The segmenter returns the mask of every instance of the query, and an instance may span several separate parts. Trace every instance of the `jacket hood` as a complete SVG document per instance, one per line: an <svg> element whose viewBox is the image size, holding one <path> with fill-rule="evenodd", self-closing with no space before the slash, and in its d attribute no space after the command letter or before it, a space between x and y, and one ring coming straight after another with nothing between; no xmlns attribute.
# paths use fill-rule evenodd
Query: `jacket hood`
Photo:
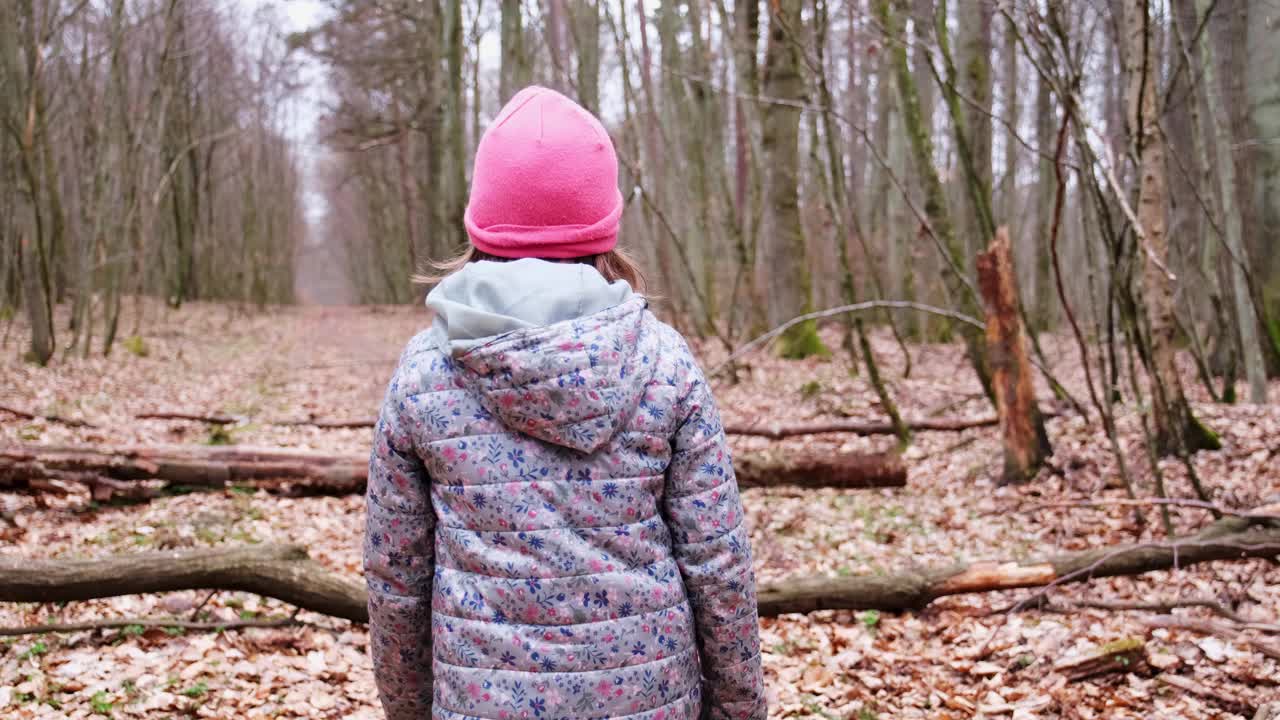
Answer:
<svg viewBox="0 0 1280 720"><path fill-rule="evenodd" d="M588 454L607 443L637 408L653 369L638 349L647 303L624 282L609 283L590 266L524 259L508 263L482 262L472 264L445 280L428 296L427 305L438 313L432 331L434 342L452 357L462 383L478 397L483 407L509 429Z"/></svg>

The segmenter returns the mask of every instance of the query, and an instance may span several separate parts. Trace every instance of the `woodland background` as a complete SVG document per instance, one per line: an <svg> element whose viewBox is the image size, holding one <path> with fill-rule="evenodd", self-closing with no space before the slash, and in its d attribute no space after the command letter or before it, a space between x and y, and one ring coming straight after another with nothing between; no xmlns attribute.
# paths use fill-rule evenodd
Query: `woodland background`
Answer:
<svg viewBox="0 0 1280 720"><path fill-rule="evenodd" d="M428 322L410 273L461 249L470 160L478 138L508 96L530 82L559 89L601 115L620 155L624 244L644 262L657 312L692 337L717 389L739 463L761 579L783 589L799 578L819 583L818 611L764 620L769 678L779 717L1259 717L1280 684L1275 557L1280 553L1280 252L1280 3L1275 0L734 0L326 0L305 28L285 23L279 3L224 0L16 0L0 3L0 533L0 659L0 705L30 717L178 714L346 718L374 713L363 626L250 593L202 585L112 599L22 589L23 572L44 562L301 543L338 585L358 580L360 454L367 450L367 423L402 343ZM1002 560L970 594L909 608L858 592L930 567L974 568L979 560ZM1010 590L1035 559L1092 551L1031 590ZM1090 580L1112 559L1125 577L1064 589L1063 578ZM336 457L346 485L317 482ZM297 101L317 95L323 112L310 119Z"/></svg>

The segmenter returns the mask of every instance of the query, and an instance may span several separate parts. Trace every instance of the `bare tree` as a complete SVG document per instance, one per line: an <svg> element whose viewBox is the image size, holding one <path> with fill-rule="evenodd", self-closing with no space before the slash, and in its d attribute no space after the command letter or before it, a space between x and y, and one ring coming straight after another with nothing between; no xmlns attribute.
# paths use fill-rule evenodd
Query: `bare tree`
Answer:
<svg viewBox="0 0 1280 720"><path fill-rule="evenodd" d="M763 126L762 146L767 167L764 190L768 205L762 232L761 270L765 276L763 284L769 291L768 315L770 323L778 324L812 309L812 282L799 208L799 106L806 96L799 49L802 7L800 0L781 0L770 6L768 46L765 58L763 93L767 99L762 112ZM802 323L791 329L783 338L780 351L784 357L799 358L827 352L812 323Z"/></svg>
<svg viewBox="0 0 1280 720"><path fill-rule="evenodd" d="M1195 418L1186 399L1176 361L1174 341L1177 328L1173 305L1174 279L1169 269L1169 242L1165 229L1168 202L1165 157L1165 139L1158 125L1157 106L1157 57L1154 24L1147 0L1126 0L1123 13L1126 49L1127 121L1138 161L1139 186L1136 213L1138 226L1134 228L1140 248L1142 283L1145 306L1145 330L1149 345L1156 446L1161 453L1181 453L1219 445L1216 437Z"/></svg>

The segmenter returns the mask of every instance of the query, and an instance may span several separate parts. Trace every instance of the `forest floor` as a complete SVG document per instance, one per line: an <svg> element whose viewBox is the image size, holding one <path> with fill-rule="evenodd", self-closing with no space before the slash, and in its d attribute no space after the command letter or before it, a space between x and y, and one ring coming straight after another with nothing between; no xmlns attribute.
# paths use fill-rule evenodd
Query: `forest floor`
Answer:
<svg viewBox="0 0 1280 720"><path fill-rule="evenodd" d="M1280 663L1255 649L1248 637L1278 644L1274 635L1207 636L1178 629L1151 629L1142 621L1153 613L1085 608L1077 602L1215 598L1253 621L1274 623L1280 615L1280 564L1250 559L1085 583L1053 590L1051 608L1001 612L1032 594L1030 590L941 598L920 613L827 612L763 619L761 627L772 717L868 720L875 718L1242 718L1249 707L1280 696ZM61 359L43 369L18 360L25 337L19 323L0 349L0 404L91 420L97 427L79 428L0 413L0 446L11 443L242 443L358 453L368 449L369 431L267 425L271 419L371 417L404 342L428 322L423 308L304 307L246 311L229 306L190 304L173 313L147 302L141 342L118 346L111 358ZM1013 559L1164 537L1155 511L1140 528L1130 508L1115 506L1031 510L1038 505L1124 497L1106 437L1093 411L1089 420L1067 411L1049 421L1055 467L1022 488L997 487L1001 448L995 428L918 434L906 457L911 477L906 488L852 491L746 490L758 578L768 583L795 576L865 574L978 559ZM0 638L0 716L7 718L103 717L379 718L364 627L303 612L311 626L212 633L133 629ZM100 557L148 549L290 541L303 544L328 570L358 578L364 513L362 497L290 498L231 492L166 496L141 504L94 504L85 499L0 491L0 557ZM717 394L725 420L770 422L840 417L883 419L873 392L843 359L785 362L757 352L737 386L717 379ZM1270 406L1208 404L1188 362L1186 382L1200 417L1223 437L1225 449L1195 457L1196 469L1222 506L1254 507L1280 500L1280 384L1272 384ZM957 345L911 345L912 373L904 379L902 352L886 331L872 343L906 416L963 417L990 413ZM50 605L0 604L0 627L107 617L186 617L196 610L214 620L278 616L291 610L281 603L241 593L191 592ZM1053 664L1097 646L1133 637L1144 639L1151 663L1219 694L1218 699L1168 686L1143 664L1090 679L1069 682ZM1155 495L1139 417L1131 407L1120 414L1120 443L1142 496ZM889 449L894 439L827 435L785 441L736 438L736 449L805 446L836 451ZM1077 397L1086 399L1078 353L1067 338L1043 337L1055 373ZM139 412L179 410L251 417L218 437L203 423L134 419ZM1212 520L1205 511L1181 507L1171 513L1179 533L1193 531ZM1179 462L1161 465L1172 495L1194 497ZM1177 609L1174 614L1211 618L1205 609ZM723 350L704 357L713 366Z"/></svg>

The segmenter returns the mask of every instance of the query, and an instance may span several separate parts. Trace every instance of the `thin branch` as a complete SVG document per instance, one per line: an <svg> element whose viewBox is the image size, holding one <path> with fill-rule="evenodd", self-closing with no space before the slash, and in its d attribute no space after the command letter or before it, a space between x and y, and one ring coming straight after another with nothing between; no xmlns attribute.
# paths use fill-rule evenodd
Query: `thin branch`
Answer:
<svg viewBox="0 0 1280 720"><path fill-rule="evenodd" d="M744 355L784 333L793 326L809 321L824 319L847 313L885 308L898 309L912 309L952 319L973 326L985 329L985 325L981 321L963 313L912 301L882 300L872 300L804 314L790 320L741 346L717 366L707 373L708 377L714 376L725 369L733 362Z"/></svg>
<svg viewBox="0 0 1280 720"><path fill-rule="evenodd" d="M150 628L179 628L183 630L208 631L218 631L251 628L275 628L311 625L291 617L269 620L239 620L224 622L196 621L172 619L134 618L97 620L71 623L55 623L21 627L0 627L0 637L11 637L27 635L53 633L69 633L103 629Z"/></svg>
<svg viewBox="0 0 1280 720"><path fill-rule="evenodd" d="M42 420L62 424L71 427L82 427L93 428L97 426L89 422L73 418L69 418L54 414L39 413L23 410L10 406L4 405L0 405L0 412L11 414L23 419L30 420Z"/></svg>
<svg viewBox="0 0 1280 720"><path fill-rule="evenodd" d="M1194 508L1257 521L1280 520L1280 515L1269 513L1259 513L1246 509L1236 509L1224 508L1214 503L1195 499L1151 497L1147 498L1117 499L1105 499L1044 503L1025 508L1019 508L1014 512L1025 513L1032 513L1050 509L1081 508L1116 506L1136 507L1147 506L1170 506Z"/></svg>
<svg viewBox="0 0 1280 720"><path fill-rule="evenodd" d="M1179 629L1222 638L1232 642L1241 642L1253 647L1254 649L1275 660L1280 661L1280 648L1268 642L1241 634L1237 628L1206 620L1187 618L1170 615L1159 615L1147 619L1143 622L1150 627Z"/></svg>
<svg viewBox="0 0 1280 720"><path fill-rule="evenodd" d="M904 183L894 171L891 164L881 154L864 126L855 122L836 109L801 101L788 100L760 95L731 91L706 78L693 75L674 69L662 67L663 71L703 85L712 91L725 96L765 104L773 104L797 108L803 112L818 113L827 113L857 133L865 143L877 165L886 172L886 176L900 193L905 204L920 225L934 242L941 258L956 274L974 301L980 305L978 291L942 243L925 213L916 205Z"/></svg>
<svg viewBox="0 0 1280 720"><path fill-rule="evenodd" d="M1167 613L1174 609L1185 608L1204 608L1247 629L1270 633L1280 633L1280 625L1267 623L1254 622L1240 615L1213 598L1172 598L1144 602L1103 600L1099 601L1077 601L1072 604L1078 607L1122 611L1145 611Z"/></svg>

